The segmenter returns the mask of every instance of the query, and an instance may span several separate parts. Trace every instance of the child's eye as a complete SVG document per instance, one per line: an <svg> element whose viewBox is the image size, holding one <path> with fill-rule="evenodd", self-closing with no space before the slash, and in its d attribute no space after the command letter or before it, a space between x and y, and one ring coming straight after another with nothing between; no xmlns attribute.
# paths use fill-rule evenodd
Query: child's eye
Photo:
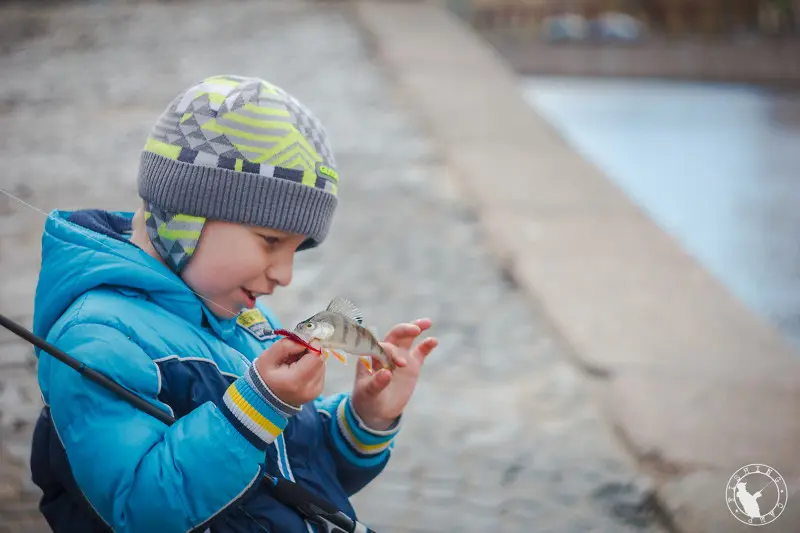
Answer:
<svg viewBox="0 0 800 533"><path fill-rule="evenodd" d="M273 246L279 243L280 239L277 237L270 236L266 236L265 235L264 240L268 245Z"/></svg>

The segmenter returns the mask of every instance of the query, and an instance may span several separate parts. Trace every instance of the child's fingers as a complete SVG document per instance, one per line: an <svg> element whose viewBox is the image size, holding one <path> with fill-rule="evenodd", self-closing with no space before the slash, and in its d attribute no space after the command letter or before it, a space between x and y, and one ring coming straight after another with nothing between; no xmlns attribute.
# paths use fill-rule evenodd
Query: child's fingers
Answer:
<svg viewBox="0 0 800 533"><path fill-rule="evenodd" d="M377 395L387 387L391 380L391 372L386 369L381 369L372 376L367 383L366 388L367 395Z"/></svg>
<svg viewBox="0 0 800 533"><path fill-rule="evenodd" d="M414 351L424 360L438 345L438 339L432 337L426 339L417 346Z"/></svg>
<svg viewBox="0 0 800 533"><path fill-rule="evenodd" d="M418 335L421 329L416 325L411 323L401 323L396 325L387 333L386 337L405 337L409 336Z"/></svg>
<svg viewBox="0 0 800 533"><path fill-rule="evenodd" d="M409 323L403 323L395 326L388 332L384 340L384 341L407 349L412 344L414 339L421 333L421 329L417 325Z"/></svg>
<svg viewBox="0 0 800 533"><path fill-rule="evenodd" d="M386 342L379 343L393 360L394 360L398 367L402 367L406 366L408 362L406 358L402 354L403 352L396 345ZM382 368L384 366L378 361L378 368Z"/></svg>
<svg viewBox="0 0 800 533"><path fill-rule="evenodd" d="M308 385L313 392L314 390L314 396L321 394L325 384L326 374L324 370L318 371L315 375L313 373ZM323 364L324 367L324 361Z"/></svg>
<svg viewBox="0 0 800 533"><path fill-rule="evenodd" d="M428 329L432 326L432 320L428 318L421 318L423 319L418 319L413 322L413 324L420 328L420 332L422 332Z"/></svg>
<svg viewBox="0 0 800 533"><path fill-rule="evenodd" d="M294 365L290 369L292 377L290 379L295 381L298 386L312 382L325 374L325 363L318 354L311 353L307 353Z"/></svg>
<svg viewBox="0 0 800 533"><path fill-rule="evenodd" d="M297 377L299 379L304 379L309 380L316 376L317 373L324 373L325 363L321 355L311 352L307 352L293 365L290 367L292 371ZM312 346L317 347L312 342Z"/></svg>
<svg viewBox="0 0 800 533"><path fill-rule="evenodd" d="M267 349L259 356L264 358L268 368L274 369L286 364L300 357L302 353L306 351L306 348L288 339L281 339Z"/></svg>

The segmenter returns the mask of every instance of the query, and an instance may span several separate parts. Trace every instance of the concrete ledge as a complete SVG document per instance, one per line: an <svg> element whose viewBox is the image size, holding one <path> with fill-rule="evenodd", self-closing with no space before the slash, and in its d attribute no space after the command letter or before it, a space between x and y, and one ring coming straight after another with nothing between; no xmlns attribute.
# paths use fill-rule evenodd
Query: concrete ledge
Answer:
<svg viewBox="0 0 800 533"><path fill-rule="evenodd" d="M726 482L737 469L749 463L767 463L786 477L790 492L787 512L772 525L770 531L800 531L800 500L800 358L776 332L747 309L594 167L583 160L523 99L518 78L500 56L450 14L434 3L356 3L361 21L374 40L378 55L429 129L478 212L495 252L542 307L585 365L606 378L597 382L599 399L622 442L659 486L659 497L673 515L677 528L690 533L749 531L728 513L723 496Z"/></svg>

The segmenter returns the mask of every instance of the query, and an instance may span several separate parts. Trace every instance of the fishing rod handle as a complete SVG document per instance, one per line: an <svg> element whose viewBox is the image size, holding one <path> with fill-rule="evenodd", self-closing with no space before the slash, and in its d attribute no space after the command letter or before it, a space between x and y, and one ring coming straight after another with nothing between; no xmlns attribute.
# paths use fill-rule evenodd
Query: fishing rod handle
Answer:
<svg viewBox="0 0 800 533"><path fill-rule="evenodd" d="M325 528L323 533L376 533L365 525L353 520L330 502L316 495L298 484L281 477L277 477L267 474L264 481L270 483L275 494L281 500L294 506L309 518L317 520L317 524Z"/></svg>

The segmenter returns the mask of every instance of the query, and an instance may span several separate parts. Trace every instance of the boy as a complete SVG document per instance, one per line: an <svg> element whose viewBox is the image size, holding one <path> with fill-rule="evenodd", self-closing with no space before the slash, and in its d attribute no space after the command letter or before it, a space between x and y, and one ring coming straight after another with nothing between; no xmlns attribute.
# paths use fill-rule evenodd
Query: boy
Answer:
<svg viewBox="0 0 800 533"><path fill-rule="evenodd" d="M176 97L159 119L145 145L139 171L139 193L145 203L135 214L98 211L53 212L45 225L40 276L35 299L34 333L179 419L168 427L51 357L37 351L44 408L35 429L31 459L32 479L43 491L40 508L54 532L254 532L258 531L305 532L314 530L297 512L275 500L260 482L264 471L293 480L356 517L348 499L385 468L402 413L415 387L423 360L437 345L432 337L412 347L414 340L432 324L427 319L394 327L383 342L401 366L391 373L385 368L371 375L359 364L352 392L322 398L326 368L321 358L287 339L278 340L270 331L283 326L256 298L290 283L294 253L323 243L337 203L338 176L324 130L315 117L291 95L264 80L234 76L210 77Z"/></svg>

